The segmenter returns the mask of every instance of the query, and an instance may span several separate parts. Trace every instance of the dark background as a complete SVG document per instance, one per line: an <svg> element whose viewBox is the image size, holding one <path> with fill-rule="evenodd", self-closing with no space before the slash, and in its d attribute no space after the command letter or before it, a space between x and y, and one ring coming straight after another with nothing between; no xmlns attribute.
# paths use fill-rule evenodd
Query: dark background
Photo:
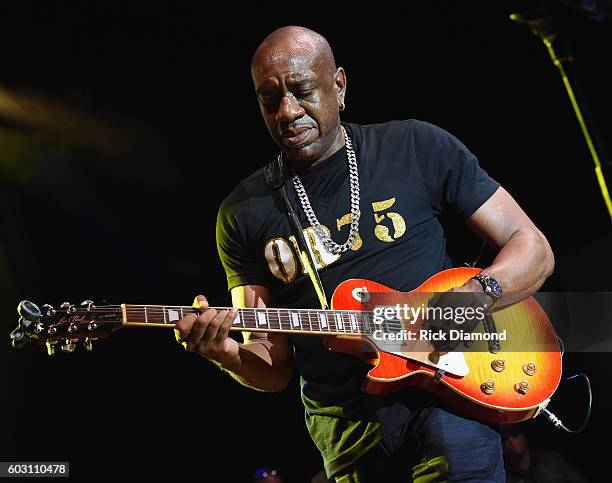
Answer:
<svg viewBox="0 0 612 483"><path fill-rule="evenodd" d="M93 349L49 358L41 348L11 349L8 335L16 323L15 305L25 297L41 305L88 299L114 302L190 305L195 293L204 293L216 305L229 304L224 275L216 254L214 226L219 203L235 184L277 154L260 116L249 73L250 57L262 38L279 26L298 23L325 34L348 77L346 120L365 124L412 117L432 122L454 133L478 156L483 167L512 193L548 238L557 258L556 272L543 289L610 291L612 228L593 173L593 165L558 74L540 40L507 17L521 3L432 1L404 8L346 5L339 11L319 10L308 4L225 6L215 10L179 3L48 3L0 6L0 92L20 101L15 111L0 94L0 203L1 399L0 461L70 461L72 478L105 480L120 475L215 481L247 481L257 467L275 465L290 483L308 481L322 463L305 430L297 380L281 394L256 393L241 387L201 358L183 351L169 330L123 330ZM591 424L579 436L564 435L539 418L523 424L534 446L558 449L594 481L610 471L604 467L610 412L606 353L566 353L565 375L586 371L593 381L594 400ZM576 57L575 67L605 143L612 143L612 19L595 20L585 11L566 9L565 26ZM585 391L579 382L563 383L549 407L571 427L579 426L586 409ZM475 258L481 244L461 226L449 220L449 248L457 266Z"/></svg>

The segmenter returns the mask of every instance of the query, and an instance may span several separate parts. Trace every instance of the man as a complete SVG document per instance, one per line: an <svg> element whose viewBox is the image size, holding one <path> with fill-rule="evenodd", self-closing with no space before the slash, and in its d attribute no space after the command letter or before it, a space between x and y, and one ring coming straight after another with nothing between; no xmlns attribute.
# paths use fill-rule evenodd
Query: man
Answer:
<svg viewBox="0 0 612 483"><path fill-rule="evenodd" d="M260 45L252 58L251 73L264 120L286 163L298 176L299 182L288 185L328 297L343 279L364 277L403 291L412 290L433 274L450 267L438 214L448 208L464 218L469 227L500 250L491 266L482 271L492 278L469 281L454 291L472 292L498 307L513 303L535 292L553 271L553 255L545 238L507 192L481 170L474 156L454 137L433 125L412 120L367 126L339 122L344 105L347 81L344 69L336 67L331 48L323 36L302 27L284 27L273 32ZM359 390L369 366L358 357L327 350L319 337L276 334L246 333L242 344L227 336L237 311L205 311L198 318L188 316L177 323L177 333L187 349L212 360L246 386L265 391L280 391L289 383L294 364L300 375L308 429L323 457L326 473L340 481L435 481L459 478L465 481L503 481L503 464L499 433L486 425L455 415L421 392L408 390L388 399L366 395ZM235 307L318 307L316 294L297 257L291 229L280 194L267 186L262 169L243 181L221 205L217 228L218 247ZM313 215L325 227L322 236L312 226ZM209 303L200 295L195 302L204 309Z"/></svg>
<svg viewBox="0 0 612 483"><path fill-rule="evenodd" d="M586 478L557 451L541 449L532 450L529 445L525 434L514 425L510 425L501 430L507 478L509 483L586 483Z"/></svg>

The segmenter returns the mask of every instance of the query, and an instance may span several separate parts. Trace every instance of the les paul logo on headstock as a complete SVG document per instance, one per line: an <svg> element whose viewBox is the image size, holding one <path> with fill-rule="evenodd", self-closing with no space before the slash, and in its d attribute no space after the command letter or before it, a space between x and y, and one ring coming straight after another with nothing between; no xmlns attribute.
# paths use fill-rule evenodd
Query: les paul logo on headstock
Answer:
<svg viewBox="0 0 612 483"><path fill-rule="evenodd" d="M61 324L70 324L86 322L88 320L85 315L72 315L74 316L67 317L63 317L56 323Z"/></svg>

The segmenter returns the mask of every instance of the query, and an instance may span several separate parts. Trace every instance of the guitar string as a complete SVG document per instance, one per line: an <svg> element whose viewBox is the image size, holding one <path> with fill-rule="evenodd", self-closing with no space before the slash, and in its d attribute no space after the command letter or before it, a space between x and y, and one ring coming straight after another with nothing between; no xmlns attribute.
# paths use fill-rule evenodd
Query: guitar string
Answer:
<svg viewBox="0 0 612 483"><path fill-rule="evenodd" d="M358 334L367 328L364 323L358 320L358 315L355 313L355 320L351 320L344 314L342 314L342 325L347 327L346 331L339 327L335 318L327 320L327 329L321 325L321 321L317 315L310 313L308 318L304 320L303 315L298 319L299 327L295 325L296 321L292 318L291 313L270 313L264 327L257 316L260 313L266 313L263 308L258 311L256 309L239 309L244 311L240 314L241 325L233 328L238 329L260 329L267 328L271 330L280 330L288 332L286 333L305 331L327 332L331 333L334 325L338 334ZM167 325L164 319L164 312L161 308L156 310L146 310L146 323L160 323ZM140 320L145 319L145 314L143 309L127 310L127 313L133 316L138 316ZM196 314L200 311L194 310L190 314ZM149 320L154 317L158 320L154 322ZM348 330L349 326L356 328ZM210 307L216 309L220 308Z"/></svg>
<svg viewBox="0 0 612 483"><path fill-rule="evenodd" d="M297 312L300 316L307 315L309 320L303 320L302 324L320 324L319 314L326 313L328 324L338 325L335 315L340 315L344 325L356 325L360 327L367 326L359 320L365 315L373 315L372 311L351 311L334 310L322 311L318 309L258 308L239 308L242 320L246 322L258 322L257 313L265 313L272 317L267 323L286 322L294 322L292 315ZM187 306L160 306L126 305L126 311L132 315L144 316L146 306L146 317L158 317L163 324L164 316L170 310L183 312L183 314L192 315L200 313L202 309L197 309ZM103 307L94 307L90 310L78 309L73 315L92 313L114 313L119 314L123 312L121 306L107 306ZM399 321L387 320L384 325L397 326L404 325ZM216 309L214 310L230 310L232 307L209 307L203 310ZM355 316L356 321L350 319L351 314ZM350 317L347 322L346 316ZM148 323L158 323L156 322L144 322ZM330 323L330 316L333 316ZM314 321L310 318L314 317Z"/></svg>
<svg viewBox="0 0 612 483"><path fill-rule="evenodd" d="M373 311L335 310L325 310L328 330L322 327L319 315L324 312L319 309L287 308L239 308L243 325L234 328L253 329L257 328L261 329L263 324L260 324L256 314L264 312L270 315L266 323L271 330L281 330L288 333L304 331L304 325L310 325L310 331L317 332L330 332L333 325L336 329L333 333L355 335L360 333L371 334L371 325L361 321L364 314L373 315ZM126 311L131 315L144 316L146 306L146 321L142 323L172 325L163 319L169 310L182 311L182 315L199 313L203 309L198 309L188 306L165 306L133 305L126 305ZM122 306L111 305L100 307L93 307L89 309L79 309L72 315L91 313L122 313ZM384 325L389 329L406 329L401 321L385 320ZM356 328L349 331L341 329L334 315L340 315L342 325ZM298 330L292 317L293 313L299 313L300 330ZM205 309L228 310L232 307L209 307ZM149 316L153 318L159 318L159 321L148 321ZM301 320L304 314L308 315L308 320ZM354 315L356 320L351 320L349 315ZM312 329L313 322L319 330ZM291 329L282 328L286 323ZM252 327L244 324L254 324ZM272 327L278 323L278 328ZM310 317L314 317L314 322Z"/></svg>
<svg viewBox="0 0 612 483"><path fill-rule="evenodd" d="M319 318L296 321L300 324L299 329L294 319L289 315L284 314L279 316L275 313L273 317L268 319L265 323L270 330L287 332L287 333L304 331L319 332L334 332L340 334L354 334L358 335L362 332L369 334L373 333L372 329L372 325L358 320L352 320L342 317L341 324L334 318L327 321L327 325L323 326ZM153 311L147 310L146 317L145 316L144 310L127 310L127 315L131 316L135 316L142 320L144 324L156 324L172 326L177 325L168 322L162 311ZM241 324L233 329L262 329L264 325L260 321L256 316L256 313L241 313ZM381 329L398 329L405 328L401 322L386 321L382 324L372 324L375 326L381 325ZM198 312L192 312L193 315ZM98 322L104 322L102 319ZM342 327L348 327L344 330Z"/></svg>
<svg viewBox="0 0 612 483"><path fill-rule="evenodd" d="M326 332L325 328L321 328L321 321L318 315L324 312L316 309L273 309L241 308L241 321L247 323L253 323L254 327L248 328L261 328L257 314L260 313L269 313L270 315L266 324L283 324L287 323L290 327L297 327L291 313L302 312L299 322L302 327L307 324L311 325L315 324L321 329L320 332ZM333 325L338 327L338 322L334 316L340 314L342 325L353 326L363 329L367 329L366 323L359 320L364 314L373 315L373 311L342 311L330 310L325 312L329 316L326 316L327 326ZM147 306L146 315L147 321L150 316L160 318L160 323L164 323L164 312L175 309L166 306L162 307L161 306L153 307ZM126 311L134 315L140 315L141 320L145 314L144 306L126 306ZM225 307L210 307L207 309L224 310L230 309ZM189 314L198 314L199 310L191 308ZM308 316L308 320L301 320L304 311ZM338 328L338 333L344 334L350 332L344 332ZM351 314L355 316L355 320L350 319ZM394 325L401 326L400 322L395 322ZM393 322L386 322L386 326ZM144 322L147 323L157 323L155 322ZM311 321L311 316L315 319ZM282 326L278 328L282 331Z"/></svg>
<svg viewBox="0 0 612 483"><path fill-rule="evenodd" d="M360 321L360 314L372 314L372 312L360 311L325 311L331 315L341 314L342 325L348 329L342 329L335 318L328 319L327 329L322 326L318 315L322 312L315 309L272 309L240 308L242 325L233 329L263 329L256 314L263 312L269 312L273 317L266 322L270 331L281 331L285 333L308 332L327 333L341 335L369 335L373 333L371 326ZM147 306L145 324L161 324L173 327L175 325L164 320L164 311L167 315L168 310L181 309L189 314L198 314L200 310L186 306ZM107 306L105 307L95 307L89 310L79 308L73 315L92 313L105 313L122 314L120 306ZM138 306L130 305L126 307L126 313L145 320L145 306ZM291 315L292 312L305 312L309 315L308 320L298 320L301 328L298 329ZM385 321L384 325L388 329L401 329L405 327L399 322ZM227 307L210 307L207 309L227 310ZM347 319L349 315L355 315L355 320ZM286 313L274 313L273 310L279 310ZM149 322L149 318L157 319Z"/></svg>

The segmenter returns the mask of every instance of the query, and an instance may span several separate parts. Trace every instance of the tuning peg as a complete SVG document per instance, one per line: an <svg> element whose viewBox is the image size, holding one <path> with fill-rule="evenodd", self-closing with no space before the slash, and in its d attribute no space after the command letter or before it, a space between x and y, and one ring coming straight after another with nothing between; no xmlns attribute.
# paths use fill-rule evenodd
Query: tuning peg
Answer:
<svg viewBox="0 0 612 483"><path fill-rule="evenodd" d="M56 341L46 341L46 346L48 355L51 356L55 355L56 351L55 346L56 346L58 342Z"/></svg>
<svg viewBox="0 0 612 483"><path fill-rule="evenodd" d="M24 347L30 340L30 338L20 327L15 328L10 334L11 342L13 347L18 349Z"/></svg>
<svg viewBox="0 0 612 483"><path fill-rule="evenodd" d="M49 304L45 304L44 306L43 304L43 309L45 309L46 313L47 316L51 316L55 314L56 312L56 311L53 306Z"/></svg>
<svg viewBox="0 0 612 483"><path fill-rule="evenodd" d="M81 306L85 306L88 312L89 311L91 310L93 305L93 301L89 300L84 300L81 304Z"/></svg>
<svg viewBox="0 0 612 483"><path fill-rule="evenodd" d="M10 333L10 337L12 341L20 341L24 338L25 334L25 332L24 332L19 326Z"/></svg>
<svg viewBox="0 0 612 483"><path fill-rule="evenodd" d="M76 344L75 344L73 339L65 339L63 344L60 346L62 351L67 353L71 353L75 351L76 347Z"/></svg>
<svg viewBox="0 0 612 483"><path fill-rule="evenodd" d="M72 304L68 302L63 302L60 307L61 309L66 310L67 313L72 313L76 312L76 307Z"/></svg>
<svg viewBox="0 0 612 483"><path fill-rule="evenodd" d="M93 349L93 339L89 338L85 338L84 341L84 348L87 350L85 351L91 352Z"/></svg>
<svg viewBox="0 0 612 483"><path fill-rule="evenodd" d="M24 319L31 322L37 322L42 316L41 312L37 305L30 301L26 300L22 300L19 304L17 310L19 315Z"/></svg>

